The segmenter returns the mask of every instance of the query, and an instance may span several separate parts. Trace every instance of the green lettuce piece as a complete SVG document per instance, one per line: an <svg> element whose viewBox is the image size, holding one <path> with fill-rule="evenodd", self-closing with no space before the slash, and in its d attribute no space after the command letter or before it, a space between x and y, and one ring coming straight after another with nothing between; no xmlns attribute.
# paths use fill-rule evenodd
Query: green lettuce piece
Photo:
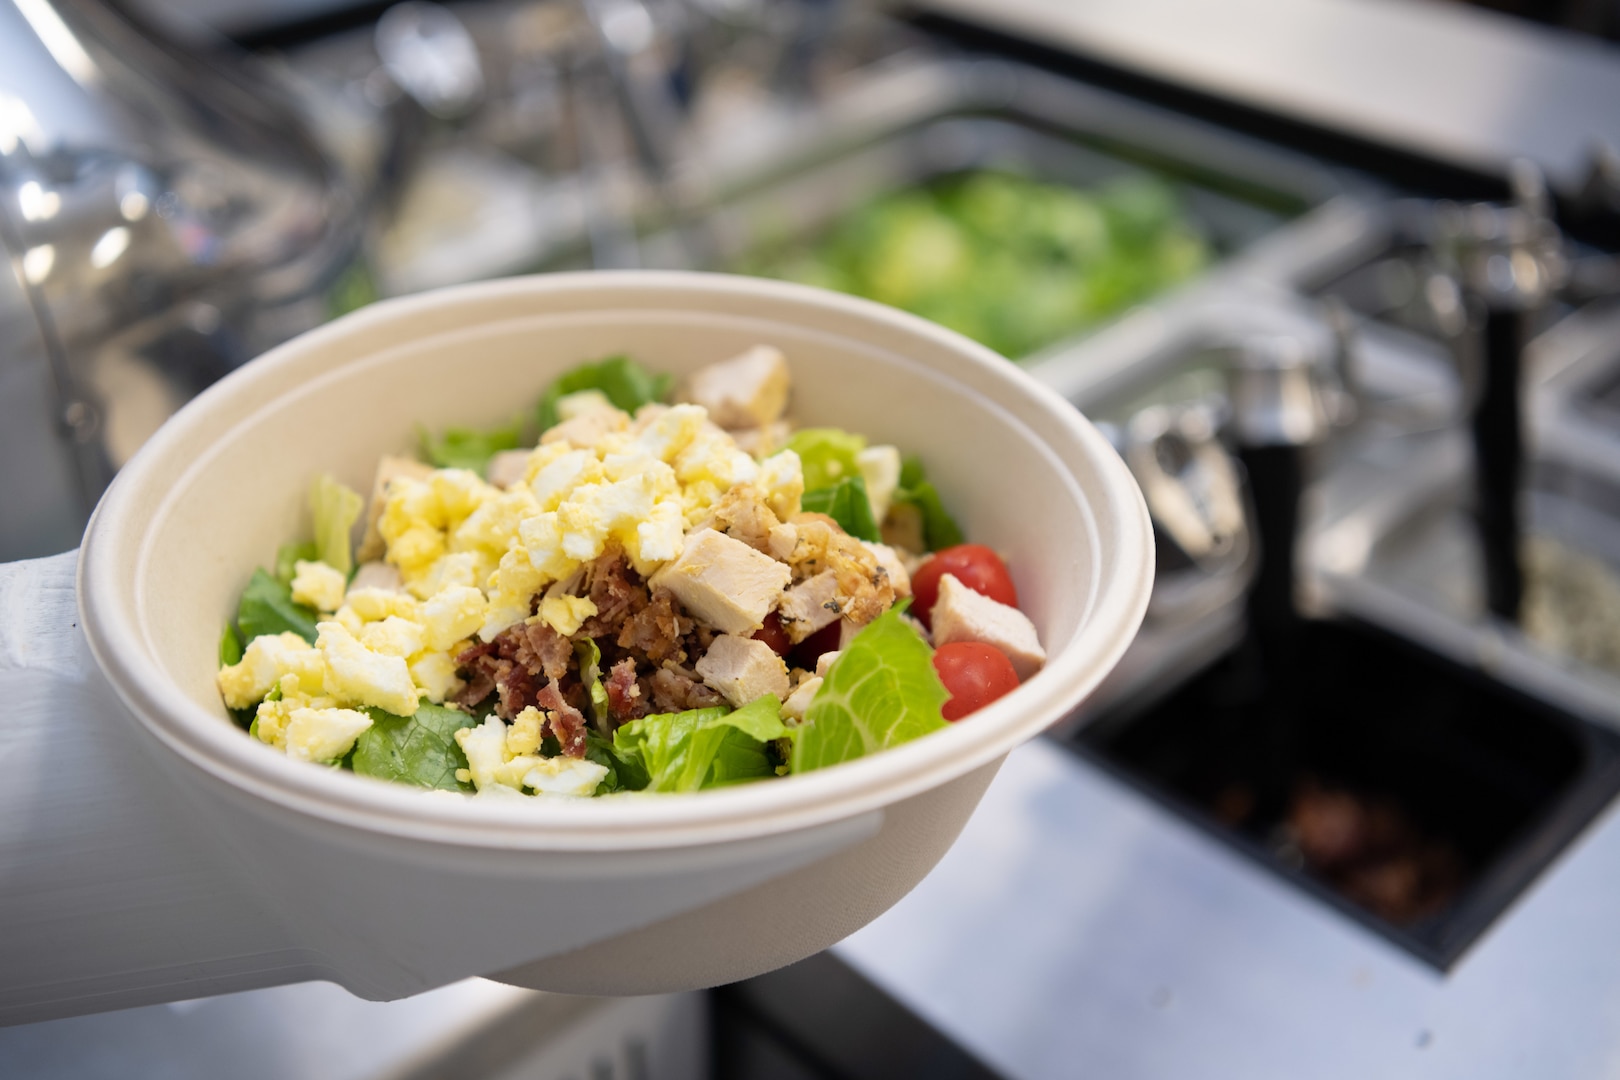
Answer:
<svg viewBox="0 0 1620 1080"><path fill-rule="evenodd" d="M327 473L317 477L312 487L310 498L314 523L315 545L319 560L348 575L354 568L351 543L352 531L363 510L363 500L360 495Z"/></svg>
<svg viewBox="0 0 1620 1080"><path fill-rule="evenodd" d="M316 561L319 557L319 553L313 540L300 543L283 544L278 548L275 567L275 578L285 585L290 586L296 574L296 561Z"/></svg>
<svg viewBox="0 0 1620 1080"><path fill-rule="evenodd" d="M893 498L895 504L916 506L922 516L925 545L929 551L935 551L964 542L964 535L954 520L945 509L936 489L926 478L926 471L920 459L913 455L903 459L899 486Z"/></svg>
<svg viewBox="0 0 1620 1080"><path fill-rule="evenodd" d="M593 721L598 730L606 730L610 722L608 696L601 680L601 655L599 647L594 640L587 638L576 642L574 648L582 683L587 689Z"/></svg>
<svg viewBox="0 0 1620 1080"><path fill-rule="evenodd" d="M430 464L438 468L453 468L473 471L482 476L489 461L496 453L506 450L517 449L521 444L523 433L523 419L519 416L510 424L483 431L460 427L447 428L442 435L435 438L424 428L418 427L421 456Z"/></svg>
<svg viewBox="0 0 1620 1080"><path fill-rule="evenodd" d="M621 726L614 734L614 748L619 758L635 760L647 777L643 790L663 792L692 792L776 775L776 767L766 743L792 734L780 719L780 701L772 695L766 695L735 711L720 707L648 716Z"/></svg>
<svg viewBox="0 0 1620 1080"><path fill-rule="evenodd" d="M373 719L373 725L358 737L349 761L355 773L432 789L472 793L475 786L456 780L456 770L467 768L467 760L454 736L456 731L473 726L476 718L445 707L423 703L411 717L402 717L373 707L365 710Z"/></svg>
<svg viewBox="0 0 1620 1080"><path fill-rule="evenodd" d="M674 387L674 377L668 373L652 374L627 356L619 355L579 366L562 375L546 389L538 406L538 428L543 432L560 422L556 404L562 397L587 390L597 390L603 393L615 407L632 414L644 404L666 401Z"/></svg>
<svg viewBox="0 0 1620 1080"><path fill-rule="evenodd" d="M932 650L902 617L903 604L890 609L863 629L835 659L796 733L791 763L793 773L805 772L852 760L911 740L947 726L940 710L949 696L932 665Z"/></svg>
<svg viewBox="0 0 1620 1080"><path fill-rule="evenodd" d="M587 729L585 755L586 759L604 766L608 770L593 794L599 796L624 791L638 791L647 787L649 778L638 753L619 754L612 737L604 735L592 729Z"/></svg>
<svg viewBox="0 0 1620 1080"><path fill-rule="evenodd" d="M233 666L241 661L244 652L242 643L234 625L226 624L219 643L218 656L220 667Z"/></svg>
<svg viewBox="0 0 1620 1080"><path fill-rule="evenodd" d="M875 542L880 539L880 531L872 513L871 503L863 478L855 476L843 479L831 487L806 491L801 502L803 511L824 513L833 518L849 534L860 539Z"/></svg>
<svg viewBox="0 0 1620 1080"><path fill-rule="evenodd" d="M835 428L803 428L791 435L784 447L795 452L800 457L807 492L834 486L842 480L861 476L856 455L868 445L864 436Z"/></svg>
<svg viewBox="0 0 1620 1080"><path fill-rule="evenodd" d="M243 593L238 608L236 623L240 641L244 646L258 636L292 631L313 645L317 638L316 621L318 616L315 611L292 600L290 587L258 568L254 573Z"/></svg>

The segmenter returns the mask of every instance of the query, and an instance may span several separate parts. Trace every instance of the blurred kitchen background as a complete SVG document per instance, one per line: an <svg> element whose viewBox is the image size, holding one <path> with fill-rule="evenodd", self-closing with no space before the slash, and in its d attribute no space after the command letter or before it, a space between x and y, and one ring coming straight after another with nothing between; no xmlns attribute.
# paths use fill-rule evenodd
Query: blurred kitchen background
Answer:
<svg viewBox="0 0 1620 1080"><path fill-rule="evenodd" d="M387 1005L314 984L75 1019L38 1002L0 1028L0 1076L515 1077L1612 1076L1620 1066L1620 821L1620 446L1620 0L1463 4L1423 0L478 0L355 4L332 0L0 0L0 236L13 273L0 275L0 561L70 550L115 470L187 399L279 342L374 300L503 275L583 268L684 267L765 275L845 290L911 310L982 341L1064 395L1102 427L1140 481L1155 521L1159 575L1144 631L1108 685L1049 738L1014 754L955 850L910 898L840 947L784 971L707 993L621 1001L560 998L474 981Z"/></svg>

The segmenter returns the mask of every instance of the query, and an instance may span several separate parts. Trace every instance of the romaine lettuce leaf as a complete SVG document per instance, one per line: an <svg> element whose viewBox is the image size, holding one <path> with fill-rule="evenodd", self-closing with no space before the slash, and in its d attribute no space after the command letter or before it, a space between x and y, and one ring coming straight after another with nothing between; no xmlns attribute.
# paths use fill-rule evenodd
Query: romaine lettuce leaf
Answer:
<svg viewBox="0 0 1620 1080"><path fill-rule="evenodd" d="M422 458L437 468L454 468L471 470L482 476L490 459L500 451L516 449L521 445L523 430L523 419L519 417L509 424L484 431L459 427L448 428L440 437L435 438L424 428L417 428Z"/></svg>
<svg viewBox="0 0 1620 1080"><path fill-rule="evenodd" d="M288 631L296 632L312 644L316 641L316 612L292 600L290 586L272 577L262 569L256 569L239 601L236 624L243 646L262 634L276 634Z"/></svg>
<svg viewBox="0 0 1620 1080"><path fill-rule="evenodd" d="M313 540L300 543L290 543L281 545L277 552L275 567L275 578L283 584L290 586L296 574L296 561L315 561L320 556Z"/></svg>
<svg viewBox="0 0 1620 1080"><path fill-rule="evenodd" d="M435 789L473 793L474 785L456 780L456 771L467 767L467 760L454 736L456 731L474 725L477 720L470 715L440 706L423 703L411 717L402 717L373 707L365 710L373 719L373 725L358 737L349 763L355 773Z"/></svg>
<svg viewBox="0 0 1620 1080"><path fill-rule="evenodd" d="M609 723L609 700L601 679L601 650L593 639L586 638L575 642L574 649L582 683L587 690L593 722L598 730L606 730Z"/></svg>
<svg viewBox="0 0 1620 1080"><path fill-rule="evenodd" d="M874 519L870 500L863 477L856 475L839 481L833 486L806 491L801 500L802 511L823 513L833 518L851 536L874 542L880 539L878 524Z"/></svg>
<svg viewBox="0 0 1620 1080"><path fill-rule="evenodd" d="M889 748L947 726L940 710L949 696L932 665L932 651L912 626L902 619L903 604L890 609L860 631L835 659L796 733L791 763L794 774L825 767Z"/></svg>
<svg viewBox="0 0 1620 1080"><path fill-rule="evenodd" d="M619 758L633 760L646 773L645 791L689 792L776 775L775 764L765 743L792 734L780 719L780 701L772 695L766 695L735 711L720 707L648 716L621 726L614 734L614 748Z"/></svg>
<svg viewBox="0 0 1620 1080"><path fill-rule="evenodd" d="M964 539L963 533L945 509L936 489L927 479L925 469L920 459L915 456L907 456L902 463L900 485L893 498L894 504L915 506L922 516L924 541L929 552L961 544Z"/></svg>
<svg viewBox="0 0 1620 1080"><path fill-rule="evenodd" d="M600 796L622 791L638 791L647 787L649 779L639 753L619 754L612 737L606 736L592 729L587 729L585 758L607 768L608 772L600 782L594 794Z"/></svg>
<svg viewBox="0 0 1620 1080"><path fill-rule="evenodd" d="M668 373L652 374L627 356L619 355L576 367L560 377L547 388L538 406L538 422L540 431L544 432L559 422L557 403L564 396L586 390L600 390L615 407L632 414L643 405L667 400L674 386L674 377Z"/></svg>
<svg viewBox="0 0 1620 1080"><path fill-rule="evenodd" d="M801 462L807 492L834 486L843 479L861 476L856 457L868 442L864 436L835 428L802 428L790 436L783 448L797 452Z"/></svg>
<svg viewBox="0 0 1620 1080"><path fill-rule="evenodd" d="M362 512L364 503L360 495L328 474L323 473L315 479L310 496L317 557L321 561L347 575L354 567L352 556L352 531Z"/></svg>
<svg viewBox="0 0 1620 1080"><path fill-rule="evenodd" d="M233 666L241 661L244 654L243 646L234 625L228 623L225 627L219 645L218 652L219 666L224 667Z"/></svg>

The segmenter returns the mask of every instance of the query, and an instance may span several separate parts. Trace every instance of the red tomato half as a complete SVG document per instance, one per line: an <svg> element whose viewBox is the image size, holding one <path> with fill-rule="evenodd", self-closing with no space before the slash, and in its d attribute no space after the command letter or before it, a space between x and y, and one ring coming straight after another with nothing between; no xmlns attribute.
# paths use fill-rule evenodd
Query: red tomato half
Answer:
<svg viewBox="0 0 1620 1080"><path fill-rule="evenodd" d="M829 625L810 635L791 649L788 658L791 665L814 671L820 657L825 653L838 650L841 637L841 620L835 620Z"/></svg>
<svg viewBox="0 0 1620 1080"><path fill-rule="evenodd" d="M934 653L933 664L950 696L943 706L942 713L947 722L959 720L1018 687L1019 679L1009 659L993 646L977 642L954 642L939 647Z"/></svg>
<svg viewBox="0 0 1620 1080"><path fill-rule="evenodd" d="M967 587L998 602L1016 607L1018 603L1016 590L1006 566L995 552L984 545L964 544L940 550L925 562L911 578L911 585L915 600L911 611L931 630L931 614L938 597L939 580L946 573L953 575Z"/></svg>
<svg viewBox="0 0 1620 1080"><path fill-rule="evenodd" d="M773 611L764 618L762 627L751 635L753 639L764 642L779 656L786 655L791 646L788 634L782 625L779 615Z"/></svg>

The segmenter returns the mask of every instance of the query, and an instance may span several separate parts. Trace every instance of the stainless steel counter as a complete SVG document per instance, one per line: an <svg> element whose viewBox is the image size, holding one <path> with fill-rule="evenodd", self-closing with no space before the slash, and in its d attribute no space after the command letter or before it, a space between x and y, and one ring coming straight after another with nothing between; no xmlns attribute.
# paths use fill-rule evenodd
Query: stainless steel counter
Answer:
<svg viewBox="0 0 1620 1080"><path fill-rule="evenodd" d="M1348 1077L1609 1077L1620 1071L1620 922L1615 913L1620 884L1620 819L1611 807L1449 974L1443 976L1206 836L1053 742L1042 740L1012 754L956 846L925 881L893 910L834 949L841 959L1008 1077Z"/></svg>
<svg viewBox="0 0 1620 1080"><path fill-rule="evenodd" d="M1079 4L1053 0L917 0L911 5L1289 118L1491 175L1500 175L1511 158L1526 156L1540 164L1556 188L1577 186L1598 140L1620 148L1620 48L1459 5L1399 0L1234 0L1216 5L1193 0L1102 0Z"/></svg>

